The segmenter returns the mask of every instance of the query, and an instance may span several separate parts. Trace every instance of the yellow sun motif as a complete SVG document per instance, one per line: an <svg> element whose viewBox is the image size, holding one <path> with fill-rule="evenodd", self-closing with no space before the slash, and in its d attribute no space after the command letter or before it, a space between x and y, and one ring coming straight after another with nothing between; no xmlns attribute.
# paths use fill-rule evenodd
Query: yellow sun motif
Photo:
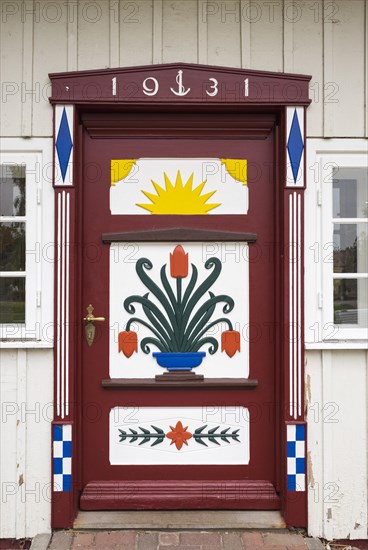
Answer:
<svg viewBox="0 0 368 550"><path fill-rule="evenodd" d="M142 192L153 204L138 204L136 205L154 214L206 214L211 210L221 205L221 203L215 203L205 204L216 191L214 191L201 195L201 193L206 183L206 180L193 189L193 180L194 174L193 172L187 181L183 186L181 174L179 169L174 187L166 173L164 173L165 184L165 188L159 186L155 181L151 180L157 194L156 195L142 190Z"/></svg>
<svg viewBox="0 0 368 550"><path fill-rule="evenodd" d="M224 159L225 158L221 159L221 164L225 164L227 170L230 175L233 178L243 183L243 185L247 185L247 160L237 159Z"/></svg>
<svg viewBox="0 0 368 550"><path fill-rule="evenodd" d="M115 185L119 181L126 178L132 170L133 165L135 165L137 161L134 159L124 159L122 160L111 160L111 185Z"/></svg>

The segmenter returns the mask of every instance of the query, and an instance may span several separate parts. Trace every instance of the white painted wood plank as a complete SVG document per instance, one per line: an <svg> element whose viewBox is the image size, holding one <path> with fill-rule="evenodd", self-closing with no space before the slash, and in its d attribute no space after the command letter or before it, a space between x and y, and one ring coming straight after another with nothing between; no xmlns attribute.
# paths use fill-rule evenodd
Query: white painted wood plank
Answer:
<svg viewBox="0 0 368 550"><path fill-rule="evenodd" d="M78 70L106 68L109 66L110 56L110 37L109 39L110 23L109 2L102 0L91 2L88 0L79 0L78 5Z"/></svg>
<svg viewBox="0 0 368 550"><path fill-rule="evenodd" d="M363 137L365 133L364 105L365 93L365 63L364 59L365 45L365 4L364 0L351 0L347 2L325 3L324 20L324 33L325 41L324 64L325 79L324 86L324 137Z"/></svg>
<svg viewBox="0 0 368 550"><path fill-rule="evenodd" d="M331 508L332 538L341 538L360 539L366 537L367 531L367 407L367 380L366 359L367 351L341 351L332 353L332 369L331 390L329 404L325 400L324 409L324 426L328 426L331 432L330 447L325 444L325 452L330 454L331 474L329 479L325 471L325 483L330 482L337 486L325 487L325 513Z"/></svg>
<svg viewBox="0 0 368 550"><path fill-rule="evenodd" d="M18 487L16 476L16 429L17 413L18 409L16 388L17 388L16 378L17 372L17 350L0 350L0 403L2 414L0 436L0 482L2 490L2 494L0 510L0 538L14 538L16 530L16 498Z"/></svg>
<svg viewBox="0 0 368 550"><path fill-rule="evenodd" d="M276 71L283 71L283 2L267 2L267 0L257 0L257 2L251 2L251 4L246 4L247 8L242 13L242 17L250 21L251 33L251 65L253 69Z"/></svg>
<svg viewBox="0 0 368 550"><path fill-rule="evenodd" d="M319 413L322 424L322 443L323 447L322 464L322 471L320 493L320 497L323 503L322 508L322 535L330 541L334 536L333 531L332 512L331 505L329 498L325 499L325 491L329 491L331 487L336 488L333 467L333 455L334 451L333 446L334 439L333 424L325 421L324 407L328 403L335 403L336 407L340 406L336 403L333 391L332 351L324 350L322 353L322 399L320 403Z"/></svg>
<svg viewBox="0 0 368 550"><path fill-rule="evenodd" d="M251 19L248 15L248 12L250 4L248 0L241 0L240 7L240 14L241 36L241 67L250 69L251 67Z"/></svg>
<svg viewBox="0 0 368 550"><path fill-rule="evenodd" d="M220 2L209 2L205 17L205 21L208 27L208 64L213 65L236 67L241 67L240 5L240 0L224 0Z"/></svg>
<svg viewBox="0 0 368 550"><path fill-rule="evenodd" d="M30 137L32 134L32 111L35 91L32 71L33 65L33 50L34 12L35 8L33 0L25 0L23 4L23 46L22 69L22 76L21 113L22 118L21 127L21 135L24 137Z"/></svg>
<svg viewBox="0 0 368 550"><path fill-rule="evenodd" d="M323 485L323 455L324 451L323 442L323 435L321 418L322 396L322 372L321 351L308 351L306 355L305 382L305 403L307 414L308 427L307 448L307 467L308 489L308 533L312 536L321 536L323 529L323 496L321 496L321 492Z"/></svg>
<svg viewBox="0 0 368 550"><path fill-rule="evenodd" d="M368 137L368 56L367 52L368 46L368 5L366 1L365 6L365 52L366 50L365 59L365 79L364 77L365 85L365 137Z"/></svg>
<svg viewBox="0 0 368 550"><path fill-rule="evenodd" d="M78 4L73 0L68 0L67 4L63 3L65 4L68 11L67 12L67 71L76 71L78 67Z"/></svg>
<svg viewBox="0 0 368 550"><path fill-rule="evenodd" d="M151 64L153 57L153 0L140 0L133 2L129 0L122 0L120 3L120 66L129 66Z"/></svg>
<svg viewBox="0 0 368 550"><path fill-rule="evenodd" d="M203 64L208 64L207 57L208 50L207 39L207 22L205 16L207 9L207 0L198 0L198 63Z"/></svg>
<svg viewBox="0 0 368 550"><path fill-rule="evenodd" d="M33 350L27 354L28 363L27 368L27 401L26 416L20 420L26 422L27 434L27 455L25 485L25 489L28 493L24 495L26 514L26 529L25 536L32 537L36 534L50 531L51 510L49 501L51 493L51 455L50 451L51 437L51 431L50 424L53 418L53 355L52 350ZM39 380L42 380L42 392L41 394Z"/></svg>
<svg viewBox="0 0 368 550"><path fill-rule="evenodd" d="M33 104L33 121L32 134L35 136L52 136L52 107L48 100L51 90L48 73L66 71L68 68L68 18L77 17L73 12L68 13L67 5L64 0L57 0L51 4L46 5L44 9L40 12L40 16L34 26L34 41L33 45L34 51L33 78L36 94Z"/></svg>
<svg viewBox="0 0 368 550"><path fill-rule="evenodd" d="M198 22L197 18L198 12L198 5L197 0L187 0L184 2L181 0L164 0L163 5L163 63L181 62L196 63L198 54Z"/></svg>
<svg viewBox="0 0 368 550"><path fill-rule="evenodd" d="M50 504L50 480L51 470L50 447L50 424L53 414L53 350L1 350L0 355L0 385L1 389L0 404L2 413L0 437L0 481L2 489L2 499L0 509L0 538L16 538L32 537L41 532L49 532L51 511ZM39 383L42 379L42 391Z"/></svg>
<svg viewBox="0 0 368 550"><path fill-rule="evenodd" d="M163 47L163 0L154 0L153 5L153 63L155 64L162 63Z"/></svg>
<svg viewBox="0 0 368 550"><path fill-rule="evenodd" d="M22 40L18 37L22 34L21 11L21 1L19 0L11 3L6 11L4 10L0 19L0 77L2 84L2 95L0 125L0 136L17 136L21 135L21 110L22 64Z"/></svg>
<svg viewBox="0 0 368 550"><path fill-rule="evenodd" d="M109 67L118 67L120 60L120 4L119 0L109 0L110 4L109 6L110 14L110 28L109 32L110 46L110 52Z"/></svg>
<svg viewBox="0 0 368 550"><path fill-rule="evenodd" d="M323 135L323 30L322 3L318 3L312 0L302 2L304 3L297 9L298 4L294 3L294 11L290 8L285 11L284 16L284 71L313 75L310 87L310 96L312 103L307 111L307 137L317 137Z"/></svg>
<svg viewBox="0 0 368 550"><path fill-rule="evenodd" d="M19 539L23 537L26 530L26 514L24 498L24 487L26 480L26 459L27 455L26 442L26 421L23 413L27 402L27 350L17 350L17 399L18 411L16 427L16 479L18 486L16 498L16 524L15 537Z"/></svg>

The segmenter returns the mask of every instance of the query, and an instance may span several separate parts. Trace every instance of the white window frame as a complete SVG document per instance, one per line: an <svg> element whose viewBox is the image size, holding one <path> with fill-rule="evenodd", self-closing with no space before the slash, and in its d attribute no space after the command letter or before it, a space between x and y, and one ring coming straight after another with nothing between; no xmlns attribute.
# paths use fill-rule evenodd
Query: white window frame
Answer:
<svg viewBox="0 0 368 550"><path fill-rule="evenodd" d="M17 164L24 165L26 169L26 241L25 245L26 263L25 288L26 292L25 303L25 323L0 324L0 348L18 347L53 347L53 301L54 225L54 207L52 181L52 138L38 138L26 139L14 138L1 138L0 145L0 164Z"/></svg>
<svg viewBox="0 0 368 550"><path fill-rule="evenodd" d="M333 171L335 167L354 168L368 168L368 140L360 139L333 139L329 140L315 139L309 139L307 150L307 189L305 199L305 334L306 348L366 348L368 339L368 328L334 325L333 296L333 196ZM363 275L359 274L357 278Z"/></svg>

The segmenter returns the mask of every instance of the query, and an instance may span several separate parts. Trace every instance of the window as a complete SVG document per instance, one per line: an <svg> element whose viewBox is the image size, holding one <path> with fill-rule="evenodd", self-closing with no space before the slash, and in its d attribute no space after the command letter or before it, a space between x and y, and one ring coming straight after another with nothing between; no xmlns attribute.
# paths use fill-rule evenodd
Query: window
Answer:
<svg viewBox="0 0 368 550"><path fill-rule="evenodd" d="M0 156L0 333L1 347L9 347L13 341L18 346L20 339L26 345L35 342L52 346L52 300L46 299L42 305L41 280L47 295L52 295L53 245L53 232L52 205L48 201L52 193L51 172L43 161L48 157L43 150L35 152L35 145L42 141L43 149L47 140L27 140L25 151L18 152L14 144L21 140L9 139L2 139L3 150ZM45 208L46 212L41 212L41 204ZM48 217L47 222L43 223L47 213ZM9 145L8 152L3 145Z"/></svg>
<svg viewBox="0 0 368 550"><path fill-rule="evenodd" d="M367 172L366 168L342 167L333 169L333 273L333 292L334 324L339 327L362 328L368 328L368 252L367 248L368 232L368 189Z"/></svg>
<svg viewBox="0 0 368 550"><path fill-rule="evenodd" d="M308 140L308 177L305 207L305 319L306 341L311 347L326 344L346 346L346 342L350 341L353 347L365 346L368 338L368 143L363 140L337 139L339 140Z"/></svg>
<svg viewBox="0 0 368 550"><path fill-rule="evenodd" d="M25 323L25 235L26 227L25 166L13 164L1 164L0 169L0 323Z"/></svg>

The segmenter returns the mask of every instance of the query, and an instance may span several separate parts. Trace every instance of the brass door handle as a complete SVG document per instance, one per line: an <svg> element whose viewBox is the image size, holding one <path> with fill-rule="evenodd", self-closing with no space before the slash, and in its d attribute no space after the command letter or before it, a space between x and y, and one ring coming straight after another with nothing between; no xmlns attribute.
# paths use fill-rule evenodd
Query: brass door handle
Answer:
<svg viewBox="0 0 368 550"><path fill-rule="evenodd" d="M87 316L85 318L84 316L84 321L89 322L103 322L105 321L105 317L95 317L93 314L94 308L91 304L86 308L87 312Z"/></svg>
<svg viewBox="0 0 368 550"><path fill-rule="evenodd" d="M94 308L91 304L86 308L87 312L87 316L82 319L86 322L85 327L85 333L88 346L90 347L93 343L95 335L95 328L94 323L97 322L104 322L106 318L102 317L95 317L93 314Z"/></svg>

